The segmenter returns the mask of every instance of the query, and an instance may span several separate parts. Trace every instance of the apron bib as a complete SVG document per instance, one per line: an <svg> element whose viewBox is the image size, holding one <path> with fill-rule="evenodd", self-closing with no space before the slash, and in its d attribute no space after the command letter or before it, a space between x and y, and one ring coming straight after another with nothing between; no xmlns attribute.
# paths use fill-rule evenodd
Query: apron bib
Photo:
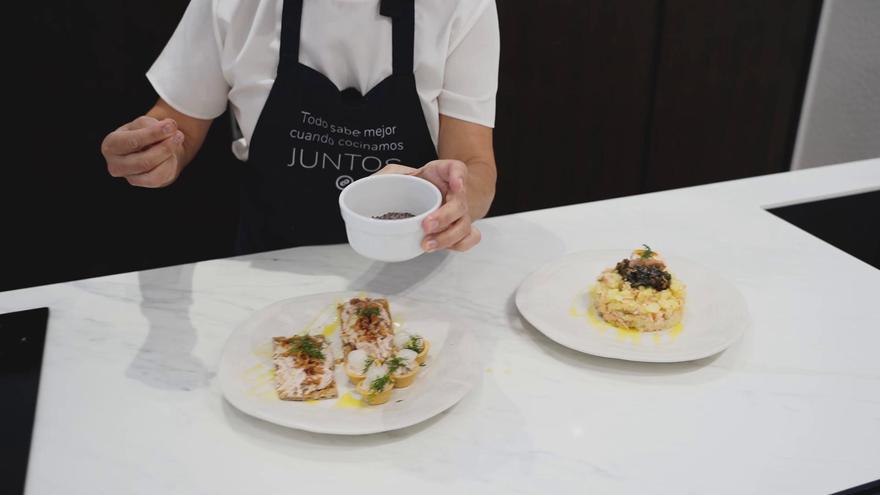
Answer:
<svg viewBox="0 0 880 495"><path fill-rule="evenodd" d="M345 231L338 207L338 194L351 182L373 174L387 164L399 163L417 167L436 158L436 151L427 126L417 91L413 70L414 18L413 0L381 0L380 14L392 18L393 73L362 96L354 87L341 91L323 74L299 62L299 52L302 0L285 0L283 8L277 75L252 136L242 189L241 216L236 251L240 254L305 245L345 243Z"/></svg>

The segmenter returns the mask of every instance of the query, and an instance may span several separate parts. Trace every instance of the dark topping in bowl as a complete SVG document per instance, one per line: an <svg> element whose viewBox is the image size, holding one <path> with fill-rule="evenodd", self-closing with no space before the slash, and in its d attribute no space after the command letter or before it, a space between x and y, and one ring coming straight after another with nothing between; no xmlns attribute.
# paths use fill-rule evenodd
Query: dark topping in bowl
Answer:
<svg viewBox="0 0 880 495"><path fill-rule="evenodd" d="M386 220L396 220L410 218L416 216L411 213L407 212L388 212L378 216L371 217L375 219Z"/></svg>
<svg viewBox="0 0 880 495"><path fill-rule="evenodd" d="M661 266L653 265L634 265L628 259L624 259L616 265L616 270L625 281L629 282L632 287L649 287L659 291L668 289L671 282L671 274L665 271Z"/></svg>

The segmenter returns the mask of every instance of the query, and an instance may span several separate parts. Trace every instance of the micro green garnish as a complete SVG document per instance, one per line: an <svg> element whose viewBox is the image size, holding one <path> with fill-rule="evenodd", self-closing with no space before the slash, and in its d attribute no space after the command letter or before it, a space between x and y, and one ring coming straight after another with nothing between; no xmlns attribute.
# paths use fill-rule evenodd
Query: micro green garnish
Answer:
<svg viewBox="0 0 880 495"><path fill-rule="evenodd" d="M362 370L362 375L366 375L367 372L370 366L374 363L375 359L374 358L370 356L365 361L364 366Z"/></svg>
<svg viewBox="0 0 880 495"><path fill-rule="evenodd" d="M391 377L389 373L373 380L370 384L370 390L371 394L382 392L388 385L391 381Z"/></svg>
<svg viewBox="0 0 880 495"><path fill-rule="evenodd" d="M643 247L644 245L645 251L644 249L639 258L644 259L648 259L652 258L655 254L655 252L646 244L642 244Z"/></svg>
<svg viewBox="0 0 880 495"><path fill-rule="evenodd" d="M404 348L411 350L417 353L421 353L423 349L423 344L421 338L416 336L412 336L407 342Z"/></svg>
<svg viewBox="0 0 880 495"><path fill-rule="evenodd" d="M406 360L398 356L389 359L386 363L390 373L392 373L401 368L405 368L407 363Z"/></svg>
<svg viewBox="0 0 880 495"><path fill-rule="evenodd" d="M321 345L318 344L314 338L307 336L295 338L290 340L291 347L290 351L294 353L302 353L309 357L324 360L324 355L321 349Z"/></svg>
<svg viewBox="0 0 880 495"><path fill-rule="evenodd" d="M360 308L357 313L359 317L368 317L379 316L381 312L381 308L375 306Z"/></svg>

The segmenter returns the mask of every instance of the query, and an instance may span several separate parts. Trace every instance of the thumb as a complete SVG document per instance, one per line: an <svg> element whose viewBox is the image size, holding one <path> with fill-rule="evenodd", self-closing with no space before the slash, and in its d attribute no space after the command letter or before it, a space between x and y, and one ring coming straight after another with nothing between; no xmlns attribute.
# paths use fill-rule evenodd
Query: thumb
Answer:
<svg viewBox="0 0 880 495"><path fill-rule="evenodd" d="M450 188L451 192L456 193L460 193L465 189L464 178L462 177L456 177L451 179L450 180Z"/></svg>
<svg viewBox="0 0 880 495"><path fill-rule="evenodd" d="M446 165L444 172L445 172L445 179L449 185L450 192L459 193L464 190L466 177L468 172L467 166L463 162L456 160L450 160Z"/></svg>

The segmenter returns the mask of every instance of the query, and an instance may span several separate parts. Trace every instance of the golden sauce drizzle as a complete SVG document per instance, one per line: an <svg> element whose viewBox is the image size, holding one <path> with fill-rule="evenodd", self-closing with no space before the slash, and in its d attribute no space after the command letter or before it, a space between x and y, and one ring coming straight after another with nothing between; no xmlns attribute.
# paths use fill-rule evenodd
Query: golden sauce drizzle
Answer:
<svg viewBox="0 0 880 495"><path fill-rule="evenodd" d="M258 383L264 383L273 381L275 376L275 368L271 368L266 371L256 376L255 379Z"/></svg>
<svg viewBox="0 0 880 495"><path fill-rule="evenodd" d="M247 394L251 396L256 397L273 400L279 400L273 383L271 382L266 382L264 383L260 383L253 386L248 390Z"/></svg>
<svg viewBox="0 0 880 495"><path fill-rule="evenodd" d="M271 360L273 351L273 345L271 341L260 345L254 348L252 352L255 356L262 359Z"/></svg>
<svg viewBox="0 0 880 495"><path fill-rule="evenodd" d="M241 375L243 380L251 386L247 393L251 396L268 399L277 400L277 394L275 390L274 383L275 370L274 367L267 367L264 363L259 363L244 371Z"/></svg>
<svg viewBox="0 0 880 495"><path fill-rule="evenodd" d="M329 338L332 335L340 328L340 322L338 318L332 323L327 325L323 327L322 333L324 336Z"/></svg>
<svg viewBox="0 0 880 495"><path fill-rule="evenodd" d="M316 328L316 324L325 316L328 311L336 312L336 309L341 302L337 300L336 302L324 306L315 316L303 329L299 334L302 335L311 335ZM325 336L329 336L327 332L329 327L336 325L338 328L339 322L339 318L337 313L333 323L325 326L321 329Z"/></svg>
<svg viewBox="0 0 880 495"><path fill-rule="evenodd" d="M243 376L246 377L251 374L254 373L258 373L264 370L265 369L265 365L261 363L257 363L257 364L247 369L243 372Z"/></svg>
<svg viewBox="0 0 880 495"><path fill-rule="evenodd" d="M352 394L352 392L347 392L338 398L335 404L335 407L340 408L360 408L364 407L363 402Z"/></svg>
<svg viewBox="0 0 880 495"><path fill-rule="evenodd" d="M601 319L597 314L592 304L588 304L587 309L583 310L578 307L579 299L587 297L584 293L576 295L572 302L569 309L569 316L576 318L584 318L590 323L592 327L597 328L602 334L607 330L614 330L617 340L625 342L627 341L637 344L641 342L642 334L651 333L653 344L658 345L662 343L664 335L668 336L668 342L674 341L677 336L683 331L683 324L680 322L668 330L652 332L643 332L633 329L616 327Z"/></svg>

